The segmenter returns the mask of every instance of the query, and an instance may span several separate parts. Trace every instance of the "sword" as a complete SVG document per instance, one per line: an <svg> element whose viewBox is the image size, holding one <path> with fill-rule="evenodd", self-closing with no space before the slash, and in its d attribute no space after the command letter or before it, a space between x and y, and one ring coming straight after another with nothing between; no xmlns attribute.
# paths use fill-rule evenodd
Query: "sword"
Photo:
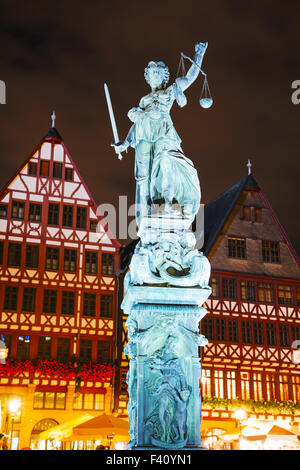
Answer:
<svg viewBox="0 0 300 470"><path fill-rule="evenodd" d="M107 104L113 133L114 139L115 144L119 144L120 143L117 129L113 110L108 87L106 83L104 83L104 87ZM118 154L118 157L121 161L123 157L120 151L119 153L118 150L116 146L115 147L115 149Z"/></svg>

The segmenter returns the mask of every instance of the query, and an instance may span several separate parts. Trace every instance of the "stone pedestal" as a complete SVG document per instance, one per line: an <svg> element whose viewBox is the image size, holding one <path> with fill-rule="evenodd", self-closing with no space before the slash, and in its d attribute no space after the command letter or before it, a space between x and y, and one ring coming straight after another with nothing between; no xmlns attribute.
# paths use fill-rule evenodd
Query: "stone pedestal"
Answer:
<svg viewBox="0 0 300 470"><path fill-rule="evenodd" d="M201 409L199 383L201 369L199 357L199 346L206 344L207 340L199 333L199 321L207 312L202 306L211 293L210 287L182 287L138 286L129 284L121 307L128 316L127 323L129 341L124 352L130 356L130 366L127 378L129 397L128 413L131 439L128 447L134 449L184 449L201 448L200 426L201 422Z"/></svg>

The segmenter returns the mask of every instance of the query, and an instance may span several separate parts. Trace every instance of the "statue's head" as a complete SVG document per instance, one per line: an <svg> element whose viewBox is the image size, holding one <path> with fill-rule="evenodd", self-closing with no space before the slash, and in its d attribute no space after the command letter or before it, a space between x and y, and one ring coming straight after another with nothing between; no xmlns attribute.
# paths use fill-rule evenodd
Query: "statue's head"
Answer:
<svg viewBox="0 0 300 470"><path fill-rule="evenodd" d="M169 80L169 71L167 66L161 61L157 62L153 61L150 61L145 69L144 75L147 83L150 85L152 89L161 88L159 87L165 88Z"/></svg>

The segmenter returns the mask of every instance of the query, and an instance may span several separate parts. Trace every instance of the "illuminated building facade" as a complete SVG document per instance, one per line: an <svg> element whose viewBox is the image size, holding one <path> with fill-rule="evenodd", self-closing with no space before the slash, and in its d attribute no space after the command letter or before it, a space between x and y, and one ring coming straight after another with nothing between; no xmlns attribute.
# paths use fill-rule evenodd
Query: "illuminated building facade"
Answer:
<svg viewBox="0 0 300 470"><path fill-rule="evenodd" d="M201 383L202 397L202 435L209 445L221 433L237 432L238 423L234 416L236 409L245 408L248 417L258 421L274 420L274 415L298 427L300 420L300 386L299 353L296 348L300 346L300 266L299 259L255 177L250 173L214 200L205 206L205 235L203 251L210 261L212 268L211 279L212 295L206 303L207 313L200 325L201 333L208 338L209 344L201 349L202 375ZM119 311L120 319L118 337L119 353L117 357L120 373L116 380L119 385L119 402L116 395L115 406L119 413L126 413L126 372L127 362L122 350L127 341L124 315ZM121 270L126 271L136 242L132 242L121 254Z"/></svg>
<svg viewBox="0 0 300 470"><path fill-rule="evenodd" d="M13 447L21 449L30 445L35 449L41 444L38 439L39 433L54 425L63 423L85 413L95 416L102 411L110 412L112 407L113 353L117 301L115 269L119 264L119 244L97 214L97 207L89 191L58 132L53 126L34 151L0 193L0 339L8 351L7 363L0 363L0 402L1 406L0 431L9 435L13 424ZM19 400L19 408L11 413L9 405L13 398Z"/></svg>
<svg viewBox="0 0 300 470"><path fill-rule="evenodd" d="M209 343L202 351L203 434L214 434L214 429L219 430L233 431L237 425L233 415L237 408L244 407L248 417L260 420L273 419L275 412L277 417L297 425L300 421L300 374L297 347L300 343L300 266L299 259L255 177L250 172L243 179L205 206L205 234L204 251L212 265L211 281L212 295L206 304L208 313L201 323L201 331L209 339Z"/></svg>

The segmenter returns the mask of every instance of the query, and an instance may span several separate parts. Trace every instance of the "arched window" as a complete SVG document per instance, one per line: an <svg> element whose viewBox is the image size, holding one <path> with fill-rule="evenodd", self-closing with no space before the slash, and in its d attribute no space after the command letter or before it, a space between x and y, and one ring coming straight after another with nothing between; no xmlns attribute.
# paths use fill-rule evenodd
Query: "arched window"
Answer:
<svg viewBox="0 0 300 470"><path fill-rule="evenodd" d="M47 450L53 447L47 442L49 441L41 440L40 437L40 433L58 425L59 423L53 419L44 419L35 424L33 428L31 435L31 440L30 447L35 450Z"/></svg>

